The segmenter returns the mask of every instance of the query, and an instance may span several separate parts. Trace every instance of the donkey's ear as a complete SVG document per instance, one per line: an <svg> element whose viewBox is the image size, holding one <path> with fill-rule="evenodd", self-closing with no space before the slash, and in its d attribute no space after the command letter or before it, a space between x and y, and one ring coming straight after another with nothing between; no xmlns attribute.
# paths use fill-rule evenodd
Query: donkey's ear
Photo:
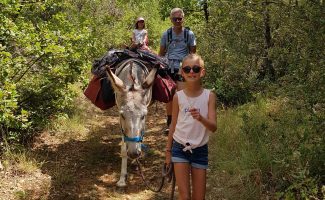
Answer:
<svg viewBox="0 0 325 200"><path fill-rule="evenodd" d="M144 89L148 88L153 84L155 77L156 71L157 73L157 68L153 68L148 75L142 85L143 90Z"/></svg>
<svg viewBox="0 0 325 200"><path fill-rule="evenodd" d="M123 92L125 90L125 86L122 80L115 75L111 70L110 67L106 67L106 73L113 87L116 92Z"/></svg>

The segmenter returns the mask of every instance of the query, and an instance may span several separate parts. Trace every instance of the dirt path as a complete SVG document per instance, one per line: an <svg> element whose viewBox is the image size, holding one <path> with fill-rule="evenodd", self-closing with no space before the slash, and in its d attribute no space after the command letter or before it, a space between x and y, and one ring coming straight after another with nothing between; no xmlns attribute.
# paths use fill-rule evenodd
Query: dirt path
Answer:
<svg viewBox="0 0 325 200"><path fill-rule="evenodd" d="M70 200L75 199L94 199L98 200L111 199L137 199L141 200L152 199L168 199L170 188L170 184L166 184L161 193L154 193L147 189L142 181L135 164L131 164L128 160L128 185L125 189L116 187L120 172L121 161L120 154L120 144L121 138L116 107L112 108L107 111L101 111L93 106L83 98L79 104L84 108L82 112L85 117L84 121L86 129L82 134L69 136L68 134L64 136L46 132L42 133L35 143L32 152L33 156L40 162L43 163L37 173L39 177L31 177L34 175L28 175L32 179L28 182L26 177L20 176L12 176L11 179L1 179L9 181L7 186L15 191L15 194L4 198L37 199ZM156 103L149 108L149 113L147 117L147 125L144 139L144 143L148 148L145 158L142 160L145 172L148 177L152 177L161 174L161 169L164 159L163 151L167 137L161 134L165 124L164 104ZM19 182L24 178L25 185L30 185L29 189L24 186L20 195L14 190L17 185L12 185L13 177ZM158 184L158 179L152 182ZM27 196L26 191L30 191ZM44 178L43 182L40 177Z"/></svg>
<svg viewBox="0 0 325 200"><path fill-rule="evenodd" d="M43 134L35 148L35 153L41 155L45 162L42 167L42 172L52 177L51 187L48 199L134 199L168 199L168 186L160 193L154 193L148 190L142 182L135 164L128 164L128 186L125 188L118 188L115 185L119 177L121 159L119 154L120 150L120 143L121 139L118 116L116 107L104 112L92 107L85 109L88 119L85 123L88 130L87 134L76 138L72 138L68 141L64 142L57 142L55 136L48 134ZM144 142L149 148L143 161L145 165L145 173L150 177L155 173L160 174L164 158L163 150L165 145L166 137L161 133L165 123L163 104L153 104L149 109L146 132ZM90 106L86 102L84 106Z"/></svg>

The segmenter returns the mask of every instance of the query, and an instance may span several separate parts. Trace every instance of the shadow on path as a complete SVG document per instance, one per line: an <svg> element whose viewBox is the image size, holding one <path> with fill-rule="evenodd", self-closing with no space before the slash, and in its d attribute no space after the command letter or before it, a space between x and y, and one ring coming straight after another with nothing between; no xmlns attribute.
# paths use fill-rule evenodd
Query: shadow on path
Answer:
<svg viewBox="0 0 325 200"><path fill-rule="evenodd" d="M121 162L120 154L120 144L121 138L116 107L106 112L94 112L97 116L96 120L100 121L102 125L92 125L87 137L82 139L74 138L66 142L62 142L55 144L45 142L34 150L40 162L43 162L42 168L42 172L50 176L52 181L50 190L49 199L63 200L78 199L168 199L169 195L169 186L165 184L163 191L159 193L155 193L148 191L139 175L135 165L128 162L128 186L125 188L119 188L115 186L119 178ZM161 105L149 107L149 112L147 120L147 131L145 137L144 142L149 148L143 161L145 174L149 178L161 173L161 168L164 161L163 149L167 138L161 133L164 123L164 110Z"/></svg>

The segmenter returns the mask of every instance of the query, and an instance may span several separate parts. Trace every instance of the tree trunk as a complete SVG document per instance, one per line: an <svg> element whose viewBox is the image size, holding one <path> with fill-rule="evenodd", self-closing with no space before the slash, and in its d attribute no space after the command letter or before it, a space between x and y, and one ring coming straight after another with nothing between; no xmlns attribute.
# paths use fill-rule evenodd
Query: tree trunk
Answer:
<svg viewBox="0 0 325 200"><path fill-rule="evenodd" d="M273 66L272 61L269 57L268 53L270 48L272 47L272 40L271 31L270 20L270 16L269 12L268 7L270 3L268 0L265 0L263 3L263 9L264 29L264 34L265 44L263 56L263 60L260 73L259 76L260 79L264 79L266 77L264 76L269 76L269 79L273 81L275 80L275 71Z"/></svg>
<svg viewBox="0 0 325 200"><path fill-rule="evenodd" d="M208 24L209 13L208 12L208 5L207 0L205 0L203 3L203 7L205 19Z"/></svg>

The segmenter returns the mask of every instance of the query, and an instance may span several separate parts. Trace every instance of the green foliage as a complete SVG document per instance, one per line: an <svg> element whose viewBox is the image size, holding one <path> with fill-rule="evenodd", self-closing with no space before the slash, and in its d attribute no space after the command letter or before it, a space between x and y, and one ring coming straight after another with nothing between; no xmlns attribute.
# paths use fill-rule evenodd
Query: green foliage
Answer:
<svg viewBox="0 0 325 200"><path fill-rule="evenodd" d="M258 195L263 199L263 191L269 191L272 198L303 199L320 196L320 184L322 181L325 170L323 162L325 158L324 137L322 132L319 132L307 110L301 109L298 110L288 99L278 99L269 101L259 98L258 102L241 106L235 110L230 110L220 113L218 119L218 133L213 140L213 146L219 147L213 150L213 157L215 157L215 166L220 170L225 170L231 177L242 176L243 183L239 182L234 182L241 187L249 187L254 184L256 188L262 189ZM228 198L233 200L234 196Z"/></svg>
<svg viewBox="0 0 325 200"><path fill-rule="evenodd" d="M311 113L316 104L324 104L325 93L325 89L323 86L325 83L324 54L325 54L323 42L325 38L324 34L325 28L324 14L325 8L316 1L306 1L295 8L285 7L285 12L280 12L280 8L274 8L275 10L280 16L273 21L278 28L274 30L274 48L270 51L270 55L274 62L274 66L277 71L279 77L279 83L284 86L283 90L284 94L297 99L300 105L306 107ZM324 109L324 105L320 106ZM284 25L283 21L287 22Z"/></svg>
<svg viewBox="0 0 325 200"><path fill-rule="evenodd" d="M209 4L210 8L210 15L209 22L203 32L198 36L207 38L203 40L199 46L199 50L206 60L208 73L207 80L209 87L215 88L219 98L224 104L233 104L244 103L251 99L256 86L256 82L258 67L258 60L263 50L263 22L261 18L262 13L261 8L242 4L241 1L214 1Z"/></svg>
<svg viewBox="0 0 325 200"><path fill-rule="evenodd" d="M200 12L201 6L202 8L202 2L204 1L192 0L162 0L159 2L160 8L160 14L163 20L164 19L169 18L170 14L170 11L174 8L182 8L184 12L185 16L191 15L192 13L196 12Z"/></svg>
<svg viewBox="0 0 325 200"><path fill-rule="evenodd" d="M324 98L325 73L324 64L324 3L320 1L209 1L209 7L210 15L209 22L202 32L198 32L198 38L204 37L199 44L199 51L204 56L208 71L205 83L209 88L215 88L220 104L231 105L242 104L259 98L260 94L271 99L278 99L273 101L257 100L257 104L248 104L239 108L235 113L230 116L223 114L222 116L230 119L219 118L219 134L217 146L221 146L216 159L221 168L226 170L226 165L233 177L240 177L244 175L244 186L235 181L246 195L252 192L252 185L256 187L255 194L272 193L274 198L295 199L305 199L321 196L320 188L324 182L324 132L325 109ZM275 74L265 71L265 65L268 61ZM241 130L231 122L240 120ZM237 199L242 197L233 196L228 199ZM235 139L237 146L230 146ZM228 160L235 157L237 160ZM229 137L230 133L230 141L226 142ZM278 192L275 196L274 191Z"/></svg>
<svg viewBox="0 0 325 200"><path fill-rule="evenodd" d="M199 50L204 57L208 66L207 85L215 88L222 103L229 105L246 102L252 99L256 92L264 92L274 88L282 87L285 95L299 96L308 102L310 108L317 102L324 100L324 87L317 87L324 84L324 58L324 48L322 44L324 40L324 7L321 2L301 1L297 4L293 2L282 1L265 3L264 1L237 1L209 1L210 15L209 22L203 31L198 32L198 38L205 38L198 44ZM266 62L270 62L270 66L274 71L274 75L270 74L262 75L267 73L265 67ZM266 39L267 25L270 29L270 45Z"/></svg>
<svg viewBox="0 0 325 200"><path fill-rule="evenodd" d="M75 27L68 19L64 11L65 3L58 1L51 1L32 3L21 3L13 1L9 1L1 3L1 11L0 18L3 25L0 30L1 44L0 42L1 58L0 65L2 66L0 75L1 101L0 106L1 119L0 123L2 136L10 140L22 141L29 138L35 128L41 128L43 124L47 123L50 116L68 109L75 94L68 90L68 86L81 79L80 75L85 72L88 67L87 55L89 50L87 46L89 35L88 30L81 27Z"/></svg>
<svg viewBox="0 0 325 200"><path fill-rule="evenodd" d="M127 1L121 0L117 1L103 0L98 0L94 2L84 1L71 1L72 9L71 7L70 17L76 17L79 22L77 23L86 24L91 35L91 39L90 43L92 46L92 52L90 52L92 58L102 56L108 49L117 48L123 48L131 44L131 34L134 27L136 18L140 16L144 17L146 21L146 29L148 29L149 41L149 45L153 50L158 49L161 35L164 27L168 28L168 22L162 22L160 19L159 13L154 11L158 10L159 6L157 1Z"/></svg>
<svg viewBox="0 0 325 200"><path fill-rule="evenodd" d="M13 139L17 139L16 137L18 133L14 130L21 130L21 131L25 130L30 126L30 122L28 120L28 113L26 110L22 109L18 109L17 101L18 97L18 96L15 85L7 82L4 82L3 88L0 92L0 128L1 136L5 134L5 133L9 134L7 136L9 140Z"/></svg>

